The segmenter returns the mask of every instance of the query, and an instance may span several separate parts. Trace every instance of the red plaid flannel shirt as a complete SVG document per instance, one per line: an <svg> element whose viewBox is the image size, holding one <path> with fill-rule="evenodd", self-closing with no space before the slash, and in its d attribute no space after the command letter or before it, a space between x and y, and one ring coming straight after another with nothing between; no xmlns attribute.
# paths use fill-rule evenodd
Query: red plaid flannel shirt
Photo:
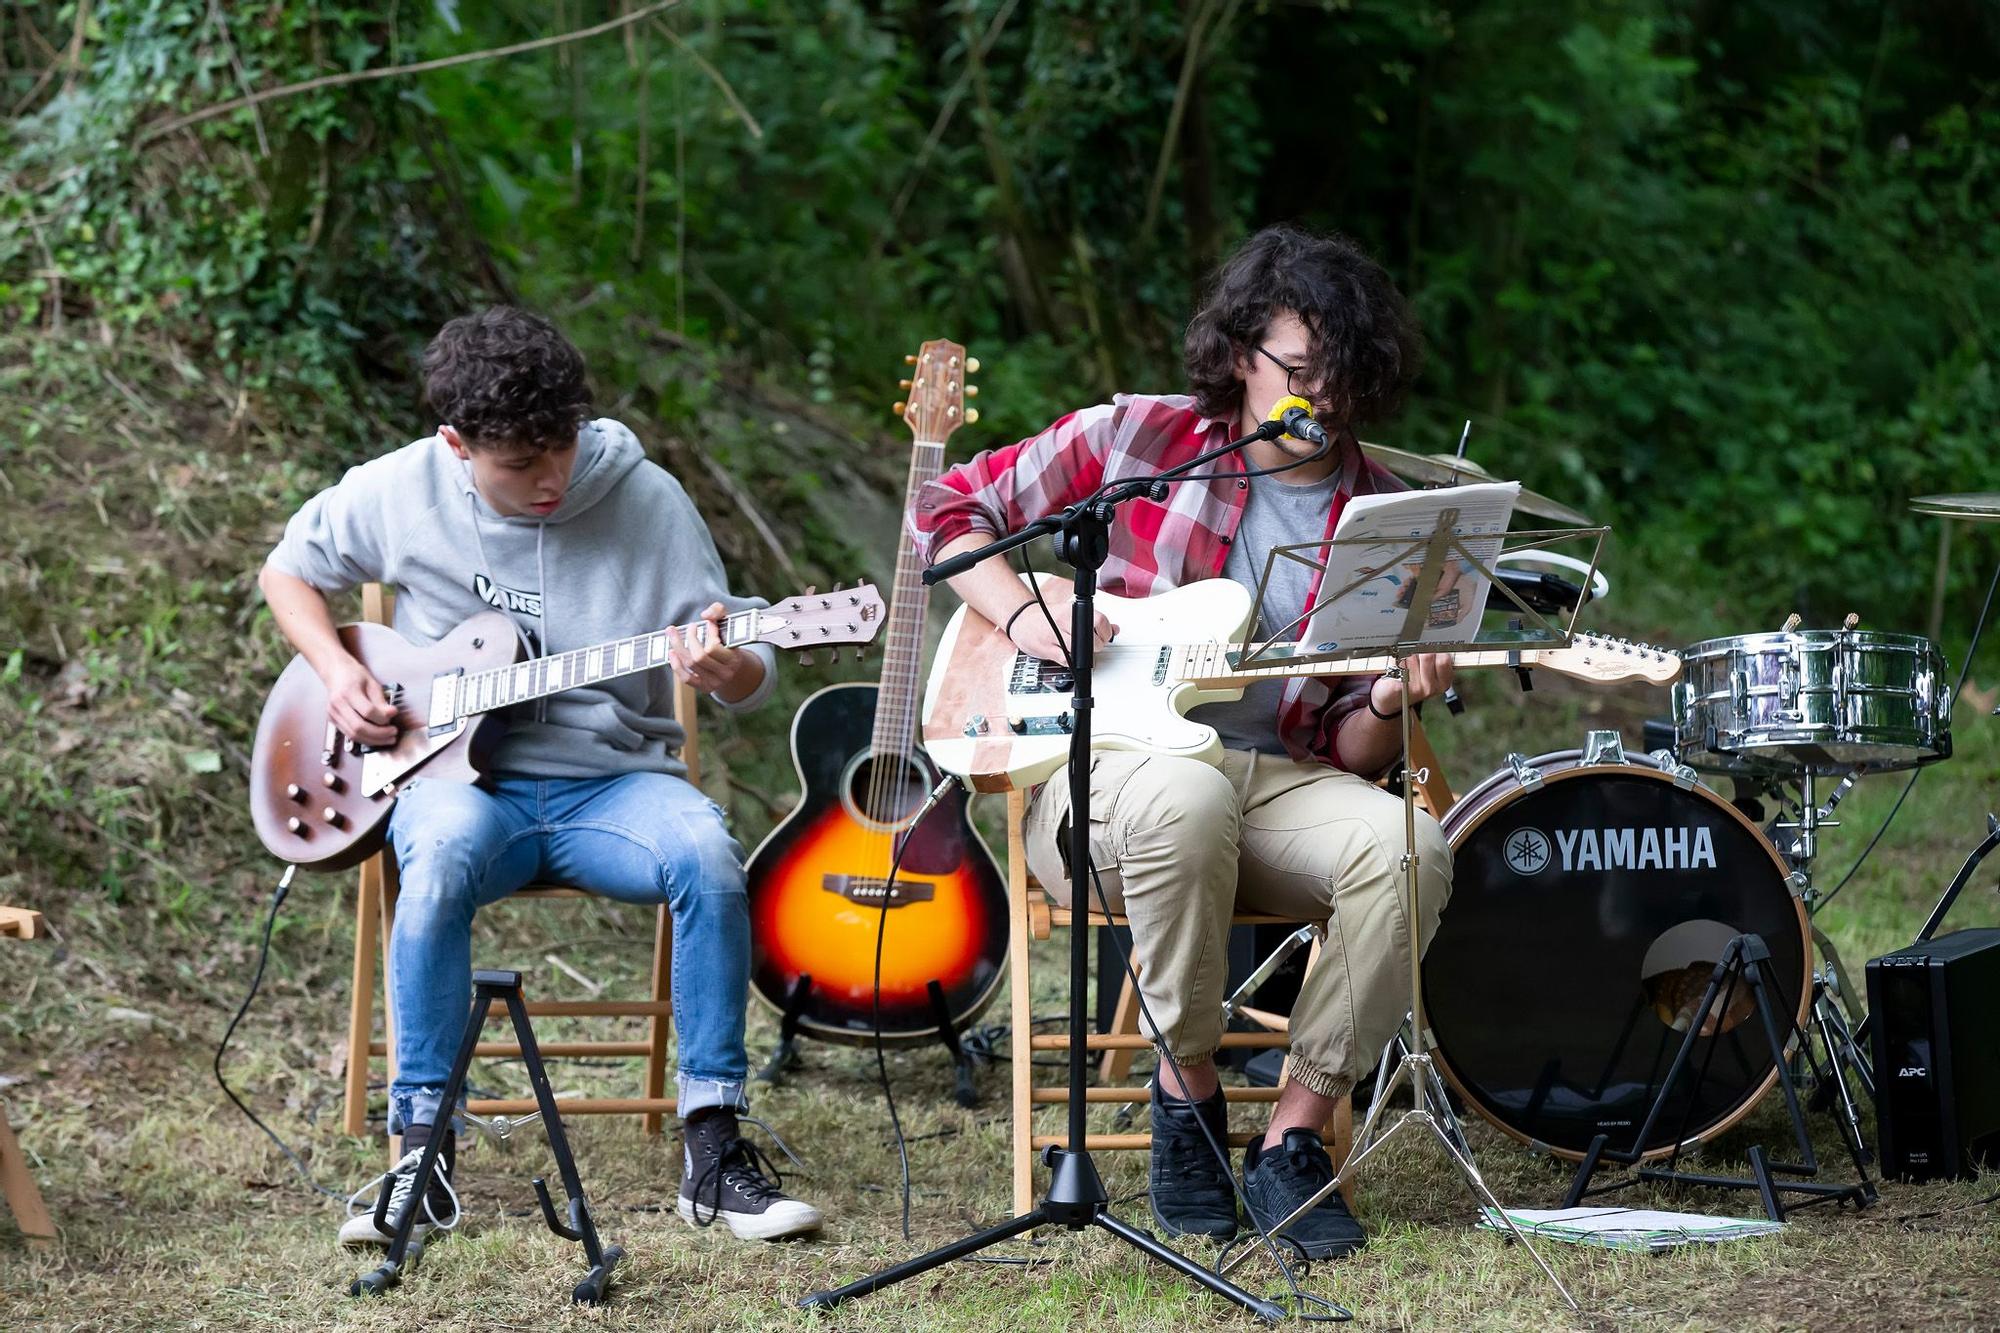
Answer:
<svg viewBox="0 0 2000 1333"><path fill-rule="evenodd" d="M978 455L922 487L913 504L909 522L918 555L928 564L948 542L968 532L997 535L1077 502L1108 481L1153 475L1228 442L1234 422L1200 415L1189 396L1117 395L1112 402L1067 414L1035 437ZM1121 506L1099 582L1102 591L1125 597L1146 597L1190 582L1221 576L1248 497L1247 465L1237 453L1206 467L1225 479L1174 484L1163 503L1137 498ZM1341 721L1364 705L1375 676L1293 677L1282 692L1277 731L1291 758L1342 768L1337 736ZM1341 479L1329 507L1325 532L1330 535L1350 495L1403 490L1403 484L1349 443L1343 450ZM1319 575L1314 574L1307 604L1318 595Z"/></svg>

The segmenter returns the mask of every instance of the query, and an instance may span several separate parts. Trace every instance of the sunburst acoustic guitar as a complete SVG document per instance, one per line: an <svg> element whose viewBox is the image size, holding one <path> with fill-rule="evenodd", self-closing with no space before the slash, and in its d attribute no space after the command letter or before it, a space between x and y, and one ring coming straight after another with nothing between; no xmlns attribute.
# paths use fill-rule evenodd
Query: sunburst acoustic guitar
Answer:
<svg viewBox="0 0 2000 1333"><path fill-rule="evenodd" d="M966 794L956 786L912 829L912 820L941 775L916 739L927 594L913 546L906 532L899 539L880 682L832 685L807 698L793 720L791 747L803 794L796 810L753 852L747 867L753 937L752 989L786 1018L786 1039L772 1070L788 1060L793 1030L836 1041L870 1042L876 1029L875 959L878 929L882 930L879 1023L884 1040L908 1042L934 1036L950 1044L996 993L1006 955L1006 895L1000 868L967 819ZM964 400L977 391L963 381L976 366L956 343L932 340L907 361L913 365L900 411L914 438L905 499L938 474L951 431L973 417ZM907 840L896 882L884 909L885 886L895 852Z"/></svg>

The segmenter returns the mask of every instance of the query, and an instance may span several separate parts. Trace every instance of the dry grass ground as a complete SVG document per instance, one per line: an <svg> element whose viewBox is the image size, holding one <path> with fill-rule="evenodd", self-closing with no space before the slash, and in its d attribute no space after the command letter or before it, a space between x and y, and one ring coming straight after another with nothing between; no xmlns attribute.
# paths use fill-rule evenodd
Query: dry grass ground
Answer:
<svg viewBox="0 0 2000 1333"><path fill-rule="evenodd" d="M21 523L0 528L1 797L0 898L47 909L61 939L0 956L0 1090L62 1229L59 1245L33 1251L0 1219L0 1329L527 1328L1189 1328L1239 1318L1104 1236L1052 1234L1004 1248L1013 1265L963 1263L820 1319L795 1310L796 1299L1001 1218L1009 1209L1004 1064L982 1072L988 1105L969 1112L950 1103L947 1064L931 1049L892 1053L889 1064L912 1145L911 1240L900 1236L897 1160L868 1051L816 1045L788 1086L759 1093L756 1105L806 1160L793 1185L829 1212L825 1235L799 1244L744 1244L674 1217L678 1139L643 1137L635 1121L583 1121L572 1128L603 1232L631 1251L611 1305L587 1311L566 1304L578 1253L542 1228L527 1180L550 1166L539 1139L473 1145L464 1161L469 1220L390 1298L362 1304L344 1295L364 1261L332 1244L341 1208L306 1191L286 1163L218 1094L207 1061L250 975L267 874L242 819L238 753L276 651L246 580L283 511L319 482L272 425L194 418L170 368L121 365L120 393L82 367L0 356L0 396L22 404L34 429L0 444L0 487ZM1305 1290L1347 1304L1370 1329L2000 1328L2000 1214L1993 1181L1885 1188L1868 1212L1808 1210L1780 1237L1650 1256L1550 1249L1585 1310L1566 1312L1524 1254L1470 1227L1471 1203L1437 1151L1412 1138L1363 1175L1359 1202L1375 1238L1362 1256L1312 1270ZM381 1144L339 1132L339 1054L345 1019L353 889L345 877L303 880L279 924L266 993L232 1050L228 1072L330 1187L345 1195L381 1165ZM1962 709L1957 757L1928 774L1866 872L1822 917L1851 965L1905 942L2000 798L2000 722ZM581 996L548 954L607 984L636 978L650 951L650 920L614 905L590 902L486 914L475 954L483 965L523 967L537 996ZM1509 751L1573 746L1589 724L1628 728L1662 698L1544 686L1526 698L1492 677L1470 683L1466 717L1432 722L1433 736L1461 790ZM1608 628L1674 643L1776 619L1666 594L1642 600L1633 555ZM1471 1138L1496 1191L1519 1206L1558 1201L1567 1173L1475 1123ZM784 793L783 705L762 731L720 724L711 736L739 791ZM1827 842L1826 865L1843 869L1894 801L1900 778L1865 782ZM1711 1148L1709 1166L1740 1170L1742 1149L1783 1129L1770 1098L1741 1131ZM629 1088L623 1071L557 1064L559 1089ZM1967 896L1959 925L1999 919L1990 870ZM1143 1187L1142 1156L1104 1157L1114 1195ZM1745 1211L1748 1195L1637 1196L1698 1209ZM482 1063L483 1087L525 1089L519 1065ZM771 1048L773 1024L753 1012L753 1059ZM770 812L739 799L737 815L751 837ZM1276 1275L1260 1262L1247 1270L1254 1286L1275 1291ZM1841 1170L1830 1127L1820 1121L1820 1151Z"/></svg>

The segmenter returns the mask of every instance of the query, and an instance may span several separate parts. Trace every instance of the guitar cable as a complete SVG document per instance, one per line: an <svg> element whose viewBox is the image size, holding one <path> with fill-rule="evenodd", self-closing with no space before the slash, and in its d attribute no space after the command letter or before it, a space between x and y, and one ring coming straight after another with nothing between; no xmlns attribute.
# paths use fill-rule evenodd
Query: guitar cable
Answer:
<svg viewBox="0 0 2000 1333"><path fill-rule="evenodd" d="M273 892L263 930L258 961L247 994L229 1024L217 1048L212 1065L215 1079L226 1096L246 1118L274 1143L312 1190L330 1199L340 1200L342 1196L318 1183L300 1155L289 1145L238 1096L225 1079L222 1066L225 1053L238 1027L258 995L267 966L276 917L288 894L297 869L296 864L288 864Z"/></svg>
<svg viewBox="0 0 2000 1333"><path fill-rule="evenodd" d="M1276 1262L1289 1289L1288 1303L1294 1318L1307 1323L1336 1323L1352 1321L1354 1312L1332 1301L1304 1292L1298 1283L1311 1272L1311 1262L1295 1239L1274 1236L1259 1222L1233 1167L1226 1145L1218 1141L1206 1123L1198 1115L1194 1121L1230 1182L1232 1191L1262 1245ZM1106 933L1117 952L1146 1026L1156 1033L1161 1030L1151 1017L1131 954L1114 930ZM1076 662L1041 591L1028 550L1022 547L1023 562L1034 598L1074 673ZM1094 856L1087 866L1101 912L1108 918L1113 914ZM1179 1063L1163 1042L1156 1042L1156 1049L1186 1090ZM1297 1251L1301 1272L1295 1274L1280 1245L1281 1241ZM1322 1312L1308 1312L1307 1307L1318 1307Z"/></svg>
<svg viewBox="0 0 2000 1333"><path fill-rule="evenodd" d="M941 778L902 832L895 851L879 902L872 977L872 1027L878 1077L889 1113L899 1157L901 1180L901 1232L906 1243L912 1239L910 1220L912 1192L908 1143L901 1125L887 1069L881 1019L881 970L888 912L904 855L918 826L933 811L957 780L948 775Z"/></svg>

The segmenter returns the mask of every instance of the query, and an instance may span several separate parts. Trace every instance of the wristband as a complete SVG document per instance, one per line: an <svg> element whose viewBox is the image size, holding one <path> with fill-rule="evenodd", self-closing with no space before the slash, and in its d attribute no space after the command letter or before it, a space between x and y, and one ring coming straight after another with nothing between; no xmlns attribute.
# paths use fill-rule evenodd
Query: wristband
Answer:
<svg viewBox="0 0 2000 1333"><path fill-rule="evenodd" d="M1402 707L1393 713L1385 713L1377 709L1373 702L1372 690L1366 700L1366 706L1371 715L1382 721L1394 721L1402 717Z"/></svg>

